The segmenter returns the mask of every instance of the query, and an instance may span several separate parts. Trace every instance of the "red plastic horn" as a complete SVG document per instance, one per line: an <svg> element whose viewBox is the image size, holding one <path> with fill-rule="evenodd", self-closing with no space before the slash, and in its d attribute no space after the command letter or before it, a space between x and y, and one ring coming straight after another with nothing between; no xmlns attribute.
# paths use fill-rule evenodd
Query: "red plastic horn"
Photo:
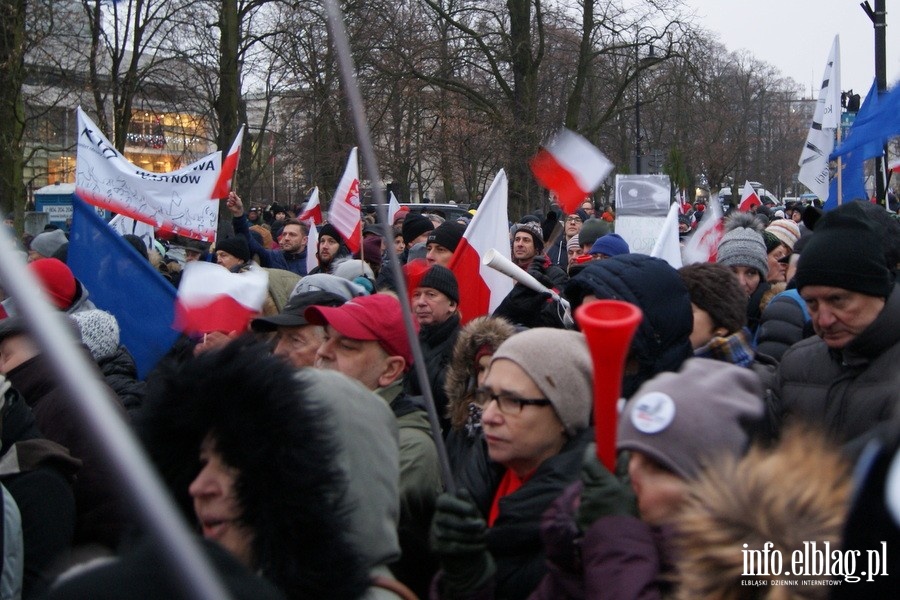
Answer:
<svg viewBox="0 0 900 600"><path fill-rule="evenodd" d="M643 317L641 310L633 304L616 300L601 300L581 305L575 312L575 320L585 336L594 366L594 421L596 445L598 458L612 473L615 469L616 457L617 407L621 393L623 372L631 341L636 330Z"/></svg>

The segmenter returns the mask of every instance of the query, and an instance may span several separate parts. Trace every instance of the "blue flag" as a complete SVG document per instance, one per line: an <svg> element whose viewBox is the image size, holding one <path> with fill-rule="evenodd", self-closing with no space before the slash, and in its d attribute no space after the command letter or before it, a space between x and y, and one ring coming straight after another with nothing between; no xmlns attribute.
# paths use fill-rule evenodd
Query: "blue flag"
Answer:
<svg viewBox="0 0 900 600"><path fill-rule="evenodd" d="M861 109L846 139L829 157L833 160L850 152L862 148L869 149L862 153L868 154L875 145L882 147L892 137L900 134L900 85L895 85L892 89L880 96L874 106L864 114ZM868 95L865 103L869 103Z"/></svg>
<svg viewBox="0 0 900 600"><path fill-rule="evenodd" d="M91 299L97 307L112 313L118 321L120 329L120 341L131 352L136 362L139 376L142 380L171 347L180 334L171 327L174 319L175 288L133 247L104 222L91 207L75 196L73 200L73 215L67 261L74 274L89 291Z"/></svg>

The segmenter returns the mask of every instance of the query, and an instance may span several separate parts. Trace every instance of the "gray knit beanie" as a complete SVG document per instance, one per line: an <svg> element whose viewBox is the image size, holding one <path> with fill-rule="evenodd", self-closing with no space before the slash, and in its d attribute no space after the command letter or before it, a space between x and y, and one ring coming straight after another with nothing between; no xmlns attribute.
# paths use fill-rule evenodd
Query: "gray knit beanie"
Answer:
<svg viewBox="0 0 900 600"><path fill-rule="evenodd" d="M726 221L726 232L719 243L716 262L729 266L742 266L755 268L759 271L762 281L766 279L768 272L767 253L765 243L759 225L754 225L755 220L750 213L738 213ZM749 219L745 218L745 214Z"/></svg>
<svg viewBox="0 0 900 600"><path fill-rule="evenodd" d="M116 318L111 314L102 310L94 309L74 313L68 316L75 322L79 329L82 341L89 349L94 359L97 360L113 354L118 349L120 338L120 331Z"/></svg>
<svg viewBox="0 0 900 600"><path fill-rule="evenodd" d="M53 256L56 251L62 246L68 242L68 239L62 230L56 228L56 230L44 232L36 236L32 241L30 245L30 249L35 251L42 256L49 258Z"/></svg>
<svg viewBox="0 0 900 600"><path fill-rule="evenodd" d="M577 332L551 328L534 328L514 335L503 342L492 357L491 364L500 359L510 360L524 370L550 402L569 436L573 436L588 426L593 402L593 366L584 336Z"/></svg>
<svg viewBox="0 0 900 600"><path fill-rule="evenodd" d="M614 229L612 224L601 219L595 218L590 218L584 222L579 233L579 240L581 245L591 247L597 239L609 233L612 233Z"/></svg>
<svg viewBox="0 0 900 600"><path fill-rule="evenodd" d="M745 426L763 417L762 388L759 378L752 370L721 361L702 358L694 358L686 360L678 373L666 372L659 374L639 388L626 405L618 424L617 449L642 452L684 479L694 479L709 462L724 454L742 455L751 441Z"/></svg>

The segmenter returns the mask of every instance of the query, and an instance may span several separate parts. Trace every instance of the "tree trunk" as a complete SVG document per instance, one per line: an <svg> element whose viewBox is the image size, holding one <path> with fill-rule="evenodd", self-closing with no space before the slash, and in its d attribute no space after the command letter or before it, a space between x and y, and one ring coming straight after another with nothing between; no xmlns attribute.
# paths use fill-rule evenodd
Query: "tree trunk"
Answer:
<svg viewBox="0 0 900 600"><path fill-rule="evenodd" d="M22 87L24 79L24 61L26 0L5 0L0 5L0 64L5 65L0 71L0 208L4 217L9 211L14 211L17 234L21 234L24 224L25 188L23 178L24 151L22 143L24 131L24 104L22 98Z"/></svg>
<svg viewBox="0 0 900 600"><path fill-rule="evenodd" d="M508 164L509 184L509 207L511 216L521 215L534 209L538 198L538 192L528 165L528 161L537 148L537 136L535 131L536 113L536 86L539 61L534 59L532 45L531 0L508 0L507 5L510 17L510 61L513 73L512 124L509 141L509 160Z"/></svg>
<svg viewBox="0 0 900 600"><path fill-rule="evenodd" d="M239 52L239 37L240 25L237 0L223 0L219 21L220 35L219 80L219 94L215 102L215 110L218 120L217 146L221 151L227 152L238 130L238 118L240 91L238 58ZM222 201L219 208L219 236L226 235L232 232L231 215ZM249 159L250 146L246 145L242 149L242 158ZM249 165L249 160L241 160L240 164ZM235 178L235 184L240 181L239 173Z"/></svg>

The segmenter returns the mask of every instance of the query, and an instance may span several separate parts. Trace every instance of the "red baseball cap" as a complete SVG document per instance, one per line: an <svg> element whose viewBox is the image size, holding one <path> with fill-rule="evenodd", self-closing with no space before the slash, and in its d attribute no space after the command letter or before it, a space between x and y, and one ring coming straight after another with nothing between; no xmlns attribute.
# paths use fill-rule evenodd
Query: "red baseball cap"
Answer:
<svg viewBox="0 0 900 600"><path fill-rule="evenodd" d="M322 325L330 325L343 336L354 339L368 341L377 341L389 356L400 356L404 358L407 370L412 364L413 358L403 320L400 302L394 295L380 294L357 297L337 307L311 306L305 310L304 316L309 324Z"/></svg>

